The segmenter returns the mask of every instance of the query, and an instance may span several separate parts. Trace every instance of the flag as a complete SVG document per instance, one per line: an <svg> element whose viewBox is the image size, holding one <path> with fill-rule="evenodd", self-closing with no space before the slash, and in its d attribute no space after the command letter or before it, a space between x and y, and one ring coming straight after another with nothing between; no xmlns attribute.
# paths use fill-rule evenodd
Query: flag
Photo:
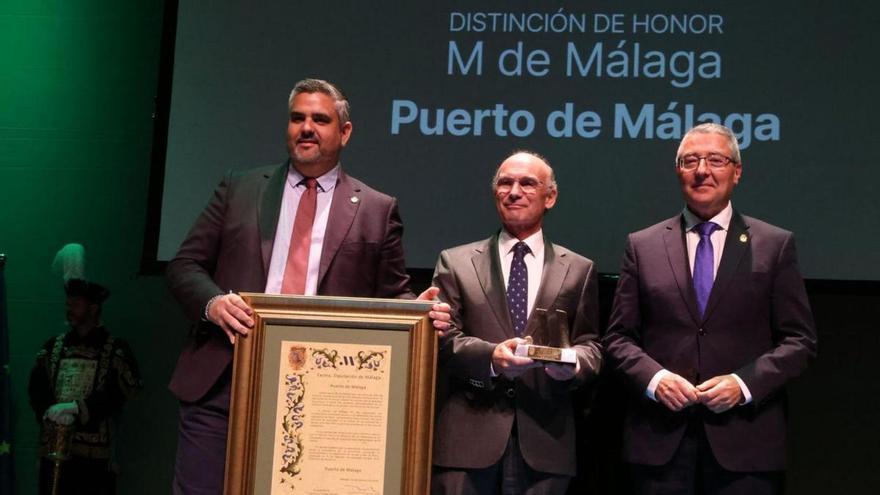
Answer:
<svg viewBox="0 0 880 495"><path fill-rule="evenodd" d="M6 258L4 254L0 254L0 493L9 494L13 491L12 435L11 413L12 411L11 390L9 372L9 346L5 278L4 271Z"/></svg>

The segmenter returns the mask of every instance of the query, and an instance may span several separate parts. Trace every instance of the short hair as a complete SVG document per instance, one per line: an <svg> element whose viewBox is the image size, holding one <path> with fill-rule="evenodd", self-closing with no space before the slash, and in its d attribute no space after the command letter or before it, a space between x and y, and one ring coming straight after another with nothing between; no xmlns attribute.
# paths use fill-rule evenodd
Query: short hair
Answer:
<svg viewBox="0 0 880 495"><path fill-rule="evenodd" d="M552 191L557 191L558 189L557 183L555 177L555 173L548 159L534 151L523 149L518 149L508 154L497 167L492 180L491 185L493 192L495 189L501 165L508 159L518 154L526 154L538 159L544 163L549 170L549 177L548 188Z"/></svg>
<svg viewBox="0 0 880 495"><path fill-rule="evenodd" d="M737 138L733 131L729 128L720 124L710 122L698 125L692 128L683 136L676 155L676 164L680 158L681 148L681 144L683 144L686 138L693 134L717 134L726 137L728 141L728 145L732 155L730 158L737 164L741 164L741 155Z"/></svg>
<svg viewBox="0 0 880 495"><path fill-rule="evenodd" d="M341 125L350 121L350 105L348 99L338 87L327 81L319 79L308 78L297 82L290 94L287 108L291 111L294 98L301 93L321 93L331 97L334 101L337 114Z"/></svg>

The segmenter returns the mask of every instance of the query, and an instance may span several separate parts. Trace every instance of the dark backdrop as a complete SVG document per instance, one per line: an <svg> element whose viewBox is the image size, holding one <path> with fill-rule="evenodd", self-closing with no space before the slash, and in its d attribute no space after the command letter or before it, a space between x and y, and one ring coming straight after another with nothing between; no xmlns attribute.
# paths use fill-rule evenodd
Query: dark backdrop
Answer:
<svg viewBox="0 0 880 495"><path fill-rule="evenodd" d="M880 109L875 95L880 79L876 55L880 4L792 0L723 2L624 0L610 2L507 0L420 2L337 0L331 4L288 1L250 3L180 0L171 93L160 115L169 119L167 146L154 149L163 167L161 210L150 208L161 220L156 253L160 261L169 259L226 170L283 161L287 97L294 82L305 77L323 77L340 85L351 99L354 130L342 163L355 177L398 198L408 233L403 240L411 266L432 267L440 248L466 243L493 228L495 219L486 194L494 167L515 148L530 148L546 156L554 166L563 197L547 220L557 242L590 255L604 272L615 271L626 233L669 217L681 202L673 171L678 139L704 112L718 116L742 138L744 172L733 204L751 215L796 232L803 271L807 277L880 281L880 218L864 213L872 208L880 169L870 165L870 129ZM465 122L477 110L495 109L500 104L511 114L535 116L532 133L516 135L503 117L499 134L494 117L486 118L480 133L463 131L467 125L445 125L441 136L428 129L450 120ZM573 117L590 110L600 122L590 137L554 135L546 126L548 115L560 115L567 104ZM489 28L461 29L459 20L494 13L539 21L531 29ZM499 58L511 68L515 46L549 61L533 74L502 75ZM483 72L449 70L451 43L467 58L475 44L482 43ZM416 105L426 118L394 128L394 105ZM568 29L553 20L584 19L584 29ZM620 22L616 32L604 32L602 20L614 15ZM669 20L697 19L685 34ZM706 19L716 19L719 28L700 33ZM639 131L625 131L622 116L629 116ZM838 242L857 230L862 242ZM591 69L582 76L571 53ZM639 21L652 19L649 33Z"/></svg>

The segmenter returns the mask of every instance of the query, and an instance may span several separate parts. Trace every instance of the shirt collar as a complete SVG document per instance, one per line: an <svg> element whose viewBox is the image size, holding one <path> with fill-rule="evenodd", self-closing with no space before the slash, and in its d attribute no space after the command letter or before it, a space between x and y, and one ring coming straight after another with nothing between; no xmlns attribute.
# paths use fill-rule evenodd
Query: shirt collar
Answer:
<svg viewBox="0 0 880 495"><path fill-rule="evenodd" d="M523 240L528 246L532 254L536 257L543 257L544 245L544 241L542 229L539 230ZM504 229L502 229L499 235L498 241L502 254L509 254L520 240L512 235Z"/></svg>
<svg viewBox="0 0 880 495"><path fill-rule="evenodd" d="M338 162L337 165L320 177L316 178L319 187L321 191L326 192L330 191L335 188L341 166ZM290 187L294 188L306 178L291 164L288 169L288 175L287 180Z"/></svg>
<svg viewBox="0 0 880 495"><path fill-rule="evenodd" d="M722 230L728 231L732 217L733 210L732 207L732 202L728 201L727 206L720 212L707 221L716 223ZM697 216L686 207L683 209L683 215L685 222L685 231L691 231L696 225L705 222Z"/></svg>

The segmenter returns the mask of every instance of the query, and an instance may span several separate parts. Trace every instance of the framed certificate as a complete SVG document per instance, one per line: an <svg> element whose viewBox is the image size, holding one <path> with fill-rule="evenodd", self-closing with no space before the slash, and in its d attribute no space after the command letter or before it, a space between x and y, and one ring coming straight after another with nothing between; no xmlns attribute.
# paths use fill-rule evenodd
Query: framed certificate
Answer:
<svg viewBox="0 0 880 495"><path fill-rule="evenodd" d="M249 293L241 295L255 311L255 326L248 336L238 338L235 347L225 481L225 494L310 494L333 495L425 494L429 492L437 336L427 315L434 303L422 301L304 296L281 296Z"/></svg>

